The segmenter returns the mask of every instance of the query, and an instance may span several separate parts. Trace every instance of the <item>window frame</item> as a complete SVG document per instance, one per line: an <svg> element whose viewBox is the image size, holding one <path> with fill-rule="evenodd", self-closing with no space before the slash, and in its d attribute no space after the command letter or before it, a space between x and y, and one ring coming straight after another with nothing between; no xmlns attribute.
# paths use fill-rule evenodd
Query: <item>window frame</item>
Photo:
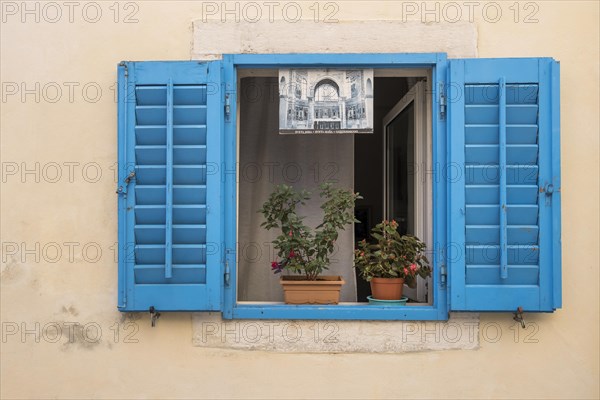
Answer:
<svg viewBox="0 0 600 400"><path fill-rule="evenodd" d="M225 106L229 108L229 115L225 117L224 132L223 176L225 181L224 193L225 227L224 265L225 283L223 290L222 314L225 319L271 319L352 320L448 320L447 284L444 273L446 264L444 248L447 242L447 186L440 167L446 164L447 150L446 122L440 106L440 89L444 88L446 78L447 58L445 53L412 53L376 54L366 53L362 54L236 54L223 56L223 74ZM401 307L364 305L297 305L237 302L237 265L236 261L237 235L237 208L238 146L237 95L238 69L287 68L291 67L340 68L431 68L431 107L432 157L431 162L434 167L432 173L433 247L431 283L433 287L433 298L431 304Z"/></svg>

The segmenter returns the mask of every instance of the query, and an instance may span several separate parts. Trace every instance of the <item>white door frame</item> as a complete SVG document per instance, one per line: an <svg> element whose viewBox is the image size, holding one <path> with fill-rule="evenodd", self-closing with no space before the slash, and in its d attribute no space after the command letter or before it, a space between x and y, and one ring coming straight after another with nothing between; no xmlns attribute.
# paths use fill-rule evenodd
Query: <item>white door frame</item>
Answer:
<svg viewBox="0 0 600 400"><path fill-rule="evenodd" d="M413 202L414 234L427 244L429 255L433 248L432 237L432 169L431 140L432 134L430 114L430 91L424 91L428 82L420 81L409 89L408 93L390 110L383 119L383 154L384 164L383 185L384 191L383 202L384 219L390 219L387 202L388 194L388 175L389 163L391 159L387 145L388 141L387 126L408 106L414 103L414 126L415 130L414 145L414 176L413 181L415 185ZM431 303L432 286L426 280L418 278L416 290L405 286L404 291L408 296L418 301Z"/></svg>

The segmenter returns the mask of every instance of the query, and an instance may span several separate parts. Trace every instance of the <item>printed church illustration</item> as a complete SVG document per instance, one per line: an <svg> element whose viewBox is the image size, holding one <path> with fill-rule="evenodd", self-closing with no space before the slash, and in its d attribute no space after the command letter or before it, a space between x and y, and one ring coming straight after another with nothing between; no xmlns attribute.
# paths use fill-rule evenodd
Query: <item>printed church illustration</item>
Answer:
<svg viewBox="0 0 600 400"><path fill-rule="evenodd" d="M373 70L293 69L281 69L279 73L279 83L280 105L279 112L280 124L280 133L373 133Z"/></svg>

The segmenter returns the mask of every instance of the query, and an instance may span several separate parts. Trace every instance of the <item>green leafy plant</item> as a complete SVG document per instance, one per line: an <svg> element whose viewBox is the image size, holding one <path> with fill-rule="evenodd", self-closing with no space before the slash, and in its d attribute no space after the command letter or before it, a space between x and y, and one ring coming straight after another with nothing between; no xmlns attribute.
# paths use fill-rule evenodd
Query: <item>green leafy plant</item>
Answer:
<svg viewBox="0 0 600 400"><path fill-rule="evenodd" d="M287 185L277 185L259 211L266 218L261 226L267 229L280 229L281 233L272 243L277 250L280 261L273 261L271 267L274 273L280 273L283 269L299 274L304 274L307 280L316 280L323 271L328 269L329 258L334 249L334 244L338 237L338 231L355 222L354 212L355 200L362 198L359 194L352 191L334 187L329 183L320 185L320 197L325 200L321 206L323 213L323 221L313 230L304 223L304 217L299 216L296 211L298 205L303 204L310 199L310 192L305 190L297 191L292 187Z"/></svg>
<svg viewBox="0 0 600 400"><path fill-rule="evenodd" d="M359 269L361 276L368 281L375 277L380 278L404 278L406 284L410 287L415 287L417 275L425 278L431 275L431 270L428 260L424 254L427 245L413 235L400 235L397 230L398 225L396 221L384 221L375 226L371 231L371 235L375 243L369 243L365 240L359 242L355 254L355 267Z"/></svg>

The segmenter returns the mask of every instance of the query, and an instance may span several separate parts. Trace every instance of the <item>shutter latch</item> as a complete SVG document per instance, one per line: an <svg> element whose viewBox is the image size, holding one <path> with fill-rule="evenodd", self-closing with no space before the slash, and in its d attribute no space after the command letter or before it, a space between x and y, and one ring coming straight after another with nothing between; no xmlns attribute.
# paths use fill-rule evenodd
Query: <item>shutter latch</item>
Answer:
<svg viewBox="0 0 600 400"><path fill-rule="evenodd" d="M539 189L540 193L545 193L546 197L546 201L545 202L548 207L551 204L552 196L554 192L554 187L552 183L547 183L547 184Z"/></svg>
<svg viewBox="0 0 600 400"><path fill-rule="evenodd" d="M157 321L161 314L160 313L156 311L154 306L150 306L149 309L150 316L151 320L151 327L155 327Z"/></svg>
<svg viewBox="0 0 600 400"><path fill-rule="evenodd" d="M554 189L553 184L549 183L551 184L546 184L543 189L543 190L547 196L551 196L554 191Z"/></svg>
<svg viewBox="0 0 600 400"><path fill-rule="evenodd" d="M519 306L514 314L514 316L513 318L515 321L520 323L523 329L527 328L526 327L526 323L525 325L523 314L523 310L522 307Z"/></svg>
<svg viewBox="0 0 600 400"><path fill-rule="evenodd" d="M133 170L124 180L124 185L121 185L117 188L116 193L126 195L127 193L127 187L129 184L131 180L135 178L135 173Z"/></svg>

